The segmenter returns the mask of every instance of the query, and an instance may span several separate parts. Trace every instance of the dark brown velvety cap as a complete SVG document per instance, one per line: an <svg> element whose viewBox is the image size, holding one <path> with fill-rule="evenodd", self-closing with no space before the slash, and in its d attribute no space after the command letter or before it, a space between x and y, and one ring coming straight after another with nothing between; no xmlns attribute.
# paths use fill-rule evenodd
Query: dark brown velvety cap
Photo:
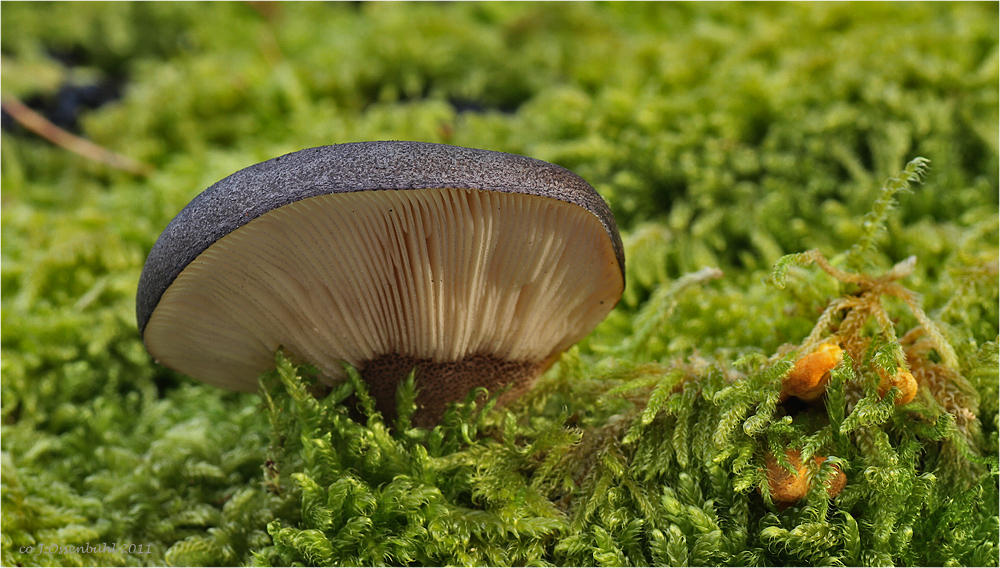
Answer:
<svg viewBox="0 0 1000 568"><path fill-rule="evenodd" d="M187 265L218 240L258 217L281 207L304 199L328 194L378 190L404 190L438 188L461 188L534 195L551 198L581 206L596 216L608 234L624 279L624 252L615 221L606 203L587 182L565 168L535 159L507 153L420 142L381 141L342 144L301 150L245 168L214 184L191 201L168 225L150 252L140 278L136 302L137 319L140 333L144 333L147 324L162 295Z"/></svg>

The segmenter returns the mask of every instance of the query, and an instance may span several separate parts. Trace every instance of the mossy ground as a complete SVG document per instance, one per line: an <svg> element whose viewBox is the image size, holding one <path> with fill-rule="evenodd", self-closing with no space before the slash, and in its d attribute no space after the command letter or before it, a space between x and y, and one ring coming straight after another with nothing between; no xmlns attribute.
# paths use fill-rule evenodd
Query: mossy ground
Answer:
<svg viewBox="0 0 1000 568"><path fill-rule="evenodd" d="M755 564L996 565L998 560L998 4L636 4L2 3L2 95L19 97L61 126L151 167L141 176L74 155L23 130L5 115L2 139L2 561L4 565L261 564ZM423 140L520 153L564 165L590 181L608 200L624 232L628 289L612 315L548 373L530 396L503 410L460 404L435 431L349 418L344 400L366 400L357 380L319 401L304 393L311 376L278 356L278 371L262 378L262 396L220 392L153 365L134 330L134 292L145 255L168 220L201 189L244 166L307 146L375 139ZM784 507L771 500L763 464L787 448L829 458L811 472L823 480L843 469L848 485L834 499L816 482L804 500ZM782 377L811 346L834 336L849 353L832 372L825 397L809 405L780 399ZM897 406L878 391L879 375L901 365L911 369L922 385L913 403ZM142 545L142 553L52 549L87 544ZM399 392L402 417L413 394L409 385Z"/></svg>

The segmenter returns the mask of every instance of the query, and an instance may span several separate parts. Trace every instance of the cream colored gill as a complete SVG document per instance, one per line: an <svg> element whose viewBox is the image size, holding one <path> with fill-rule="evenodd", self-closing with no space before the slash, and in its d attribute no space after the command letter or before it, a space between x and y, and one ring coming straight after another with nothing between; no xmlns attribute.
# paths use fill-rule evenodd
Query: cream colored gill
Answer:
<svg viewBox="0 0 1000 568"><path fill-rule="evenodd" d="M472 354L489 354L508 360L541 361L579 341L605 317L620 296L624 284L611 242L597 217L582 207L546 197L464 189L367 191L326 195L302 200L267 213L217 241L189 264L166 290L146 326L144 338L151 353L160 363L209 383L230 389L255 390L257 375L273 365L273 353L281 344L296 358L316 365L329 380L342 378L341 359L356 365L389 352L440 361L456 360Z"/></svg>

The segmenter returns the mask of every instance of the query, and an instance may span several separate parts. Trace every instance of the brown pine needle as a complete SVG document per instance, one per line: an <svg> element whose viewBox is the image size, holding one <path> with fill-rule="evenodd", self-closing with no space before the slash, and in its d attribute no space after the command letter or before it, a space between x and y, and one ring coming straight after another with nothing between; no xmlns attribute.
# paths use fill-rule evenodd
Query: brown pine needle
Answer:
<svg viewBox="0 0 1000 568"><path fill-rule="evenodd" d="M3 98L2 107L16 121L22 126L56 145L87 159L103 163L114 168L130 172L137 175L146 176L152 172L153 166L110 151L88 140L70 133L57 126L40 114L30 108L15 97L9 96Z"/></svg>

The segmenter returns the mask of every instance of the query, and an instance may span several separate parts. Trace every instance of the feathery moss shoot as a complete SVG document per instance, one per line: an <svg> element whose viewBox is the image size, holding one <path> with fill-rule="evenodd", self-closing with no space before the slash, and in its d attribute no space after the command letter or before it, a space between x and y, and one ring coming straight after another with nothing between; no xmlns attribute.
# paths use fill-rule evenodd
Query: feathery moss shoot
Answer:
<svg viewBox="0 0 1000 568"><path fill-rule="evenodd" d="M44 117L46 131L70 133L102 152L151 166L140 173L69 151L3 115L2 175L0 561L4 566L247 565L941 565L996 566L1000 561L1000 427L998 237L999 21L997 3L634 3L10 3L2 4L3 91ZM591 334L565 352L529 392L505 406L480 389L446 410L437 425L417 428L420 376L402 373L394 400L376 400L358 370L348 365L332 388L317 378L321 371L278 350L256 393L230 394L152 363L134 325L135 292L143 262L166 223L205 186L249 165L307 147L370 140L415 140L510 152L565 166L604 196L622 232L626 284L620 303Z"/></svg>

